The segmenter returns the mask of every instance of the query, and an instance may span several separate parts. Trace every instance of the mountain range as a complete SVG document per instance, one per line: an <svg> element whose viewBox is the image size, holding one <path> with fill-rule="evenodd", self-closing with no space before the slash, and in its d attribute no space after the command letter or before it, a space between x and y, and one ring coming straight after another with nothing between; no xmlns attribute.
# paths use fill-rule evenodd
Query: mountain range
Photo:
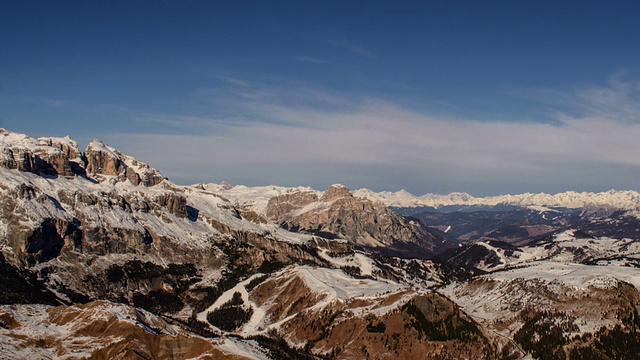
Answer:
<svg viewBox="0 0 640 360"><path fill-rule="evenodd" d="M449 207L465 208L482 207L489 208L503 206L523 207L542 210L549 208L577 209L592 206L607 206L637 212L640 202L640 192L627 190L622 191L614 190L599 193L570 191L558 193L554 195L543 193L529 193L513 195L502 195L486 197L475 197L466 193L458 192L451 193L447 195L427 194L420 196L415 196L404 190L393 192L384 191L379 193L365 188L353 191L355 196L367 198L373 201L378 201L389 207L400 208L413 208L428 207L436 209L441 209Z"/></svg>
<svg viewBox="0 0 640 360"><path fill-rule="evenodd" d="M405 191L376 193L365 189L353 191L338 183L321 192L307 187L249 186L207 183L186 186L172 183L160 171L95 139L82 151L71 138L37 138L0 129L0 358L95 359L509 359L529 358L552 359L636 359L640 354L640 272L638 193L629 190L598 193L523 194L478 199L462 193L415 197Z"/></svg>

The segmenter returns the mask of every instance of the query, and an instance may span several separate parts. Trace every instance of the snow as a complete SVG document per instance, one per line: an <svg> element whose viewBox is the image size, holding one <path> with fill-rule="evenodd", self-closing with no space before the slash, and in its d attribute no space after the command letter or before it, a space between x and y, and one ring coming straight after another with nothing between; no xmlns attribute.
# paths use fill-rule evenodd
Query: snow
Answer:
<svg viewBox="0 0 640 360"><path fill-rule="evenodd" d="M636 258L640 252L640 243L630 239L592 238L576 238L573 230L568 230L554 236L550 241L534 246L524 247L510 256L506 256L503 250L482 242L475 243L495 252L500 258L503 265L492 268L493 272L476 277L472 282L454 282L438 290L455 302L475 319L500 336L510 337L519 325L518 321L510 323L525 306L547 309L566 306L572 302L555 301L549 291L559 297L578 298L586 296L596 289L613 289L621 282L626 282L640 289L640 269L628 265L625 257ZM575 320L580 329L578 333L595 332L603 326L613 326L616 320L603 315L600 309L585 309L582 316ZM599 261L598 265L578 263L584 257L610 260ZM574 253L575 249L580 249L578 258Z"/></svg>
<svg viewBox="0 0 640 360"><path fill-rule="evenodd" d="M534 263L527 267L497 272L484 276L489 279L501 281L510 281L516 279L532 280L536 279L541 280L547 283L561 283L574 289L579 290L585 290L591 288L609 288L616 285L619 280L630 283L640 290L640 270L636 268L623 266L611 265L604 266L577 264L573 263L564 263L549 261L541 261Z"/></svg>
<svg viewBox="0 0 640 360"><path fill-rule="evenodd" d="M210 327L216 330L221 331L212 325L207 321L207 314L219 308L224 304L231 300L233 296L236 292L241 294L241 298L245 304L253 308L253 313L251 318L248 323L243 326L238 333L249 335L258 333L264 330L262 326L267 312L250 300L249 295L245 287L248 284L254 279L265 274L258 273L239 283L231 289L223 293L213 304L203 311L197 314L197 320L204 323L209 324Z"/></svg>
<svg viewBox="0 0 640 360"><path fill-rule="evenodd" d="M333 265L337 267L352 266L358 267L360 270L360 274L364 276L372 276L375 266L373 260L364 254L360 252L356 252L353 254L342 257L331 257L326 249L321 249L318 253L320 257L328 261Z"/></svg>
<svg viewBox="0 0 640 360"><path fill-rule="evenodd" d="M311 290L317 293L324 293L329 295L322 302L316 305L316 307L324 307L334 300L345 301L355 297L366 298L373 298L381 295L385 293L398 291L403 287L398 284L390 281L383 281L368 279L355 279L345 274L342 270L323 268L315 268L308 266L295 266L288 270L300 277Z"/></svg>
<svg viewBox="0 0 640 360"><path fill-rule="evenodd" d="M213 341L214 346L228 355L238 355L254 360L267 360L272 359L262 349L257 342L251 340L247 340L231 337L225 337Z"/></svg>
<svg viewBox="0 0 640 360"><path fill-rule="evenodd" d="M9 313L21 325L12 329L0 328L0 342L2 349L2 355L14 358L46 358L65 359L90 358L93 351L121 339L117 337L99 337L79 336L76 332L84 327L87 321L108 321L111 317L145 328L145 324L137 320L141 317L148 321L155 322L155 316L143 310L138 310L136 315L132 307L102 301L97 303L93 303L91 308L82 309L72 307L68 309L80 311L80 315L63 325L58 325L52 321L49 312L54 308L44 305L0 305L0 312ZM56 345L48 348L38 347L26 347L24 343L17 339L43 339L54 340ZM182 331L168 324L162 332L174 335Z"/></svg>
<svg viewBox="0 0 640 360"><path fill-rule="evenodd" d="M0 128L0 147L19 147L33 149L37 147L38 143L35 139L28 136L24 134L15 133L2 128Z"/></svg>
<svg viewBox="0 0 640 360"><path fill-rule="evenodd" d="M530 205L532 206L527 206L528 209L536 211L542 214L546 212L549 212L562 213L561 211L547 207L542 206Z"/></svg>
<svg viewBox="0 0 640 360"><path fill-rule="evenodd" d="M227 226L233 230L255 233L278 240L296 243L307 243L313 236L289 232L273 224L257 224L237 217L231 203L209 192L188 187L183 187L166 182L159 186L150 187L136 186L127 181L114 183L92 181L83 177L59 177L55 179L43 177L30 173L0 168L0 193L5 193L26 184L34 188L37 196L53 199L55 201L38 201L34 199L17 199L14 214L24 214L19 220L25 228L36 228L44 219L57 218L70 222L80 213L82 214L82 226L87 227L109 227L145 233L145 228L152 229L155 234L192 248L206 249L211 247L212 238L219 237L220 233L209 220L214 220ZM121 198L126 198L131 205L148 203L153 205L154 199L166 193L186 194L188 200L187 204L199 210L198 222L176 216L165 209L156 209L149 212L123 209L114 204ZM90 195L99 200L97 204L86 204L78 200L80 195ZM0 238L6 239L8 230L6 221L0 221ZM73 204L68 204L61 199L63 195L72 200ZM130 157L124 157L132 163L141 164ZM104 146L99 142L94 142L95 147ZM158 211L163 213L160 217ZM19 136L14 134L10 137Z"/></svg>
<svg viewBox="0 0 640 360"><path fill-rule="evenodd" d="M640 269L627 265L627 261L618 259L626 257L636 257L640 252L640 243L629 239L593 238L581 239L574 236L574 230L568 230L554 236L550 241L537 246L523 247L512 256L507 258L502 250L481 242L475 243L493 251L500 257L503 264L498 270L475 278L470 282L454 282L439 290L463 308L466 312L500 336L511 336L519 325L517 321L505 327L525 306L546 309L565 306L571 302L556 301L548 292L555 294L559 297L578 298L586 296L596 289L613 289L621 282L626 282L640 289ZM587 332L593 333L603 326L614 326L616 319L605 316L599 309L585 309L582 316L576 319L580 334ZM577 263L585 254L594 258L610 258L619 260L602 260L597 265ZM581 249L581 256L577 258L571 249Z"/></svg>
<svg viewBox="0 0 640 360"><path fill-rule="evenodd" d="M404 189L396 192L383 191L378 193L368 189L359 189L352 192L354 196L368 199L375 202L381 202L387 206L404 207L416 207L422 205L418 198Z"/></svg>
<svg viewBox="0 0 640 360"><path fill-rule="evenodd" d="M640 193L629 190L612 190L600 193L567 191L553 195L544 193L533 194L529 193L514 195L502 195L487 197L474 197L466 193L455 192L446 195L430 194L415 196L405 191L391 192L386 191L380 192L375 192L369 189L358 189L353 192L354 196L363 197L375 201L382 202L385 206L402 207L411 207L428 206L437 208L445 206L461 205L466 206L485 206L508 205L533 208L533 210L543 212L556 211L551 207L566 208L580 208L591 205L602 206L610 206L621 209L636 210L640 204Z"/></svg>
<svg viewBox="0 0 640 360"><path fill-rule="evenodd" d="M194 188L201 188L207 191L219 194L238 206L242 208L249 209L263 216L266 216L267 204L271 198L289 193L302 192L309 192L315 194L319 197L323 194L309 187L298 187L290 188L272 185L266 186L249 187L242 185L238 185L228 189L224 186L216 184L199 184L191 186Z"/></svg>
<svg viewBox="0 0 640 360"><path fill-rule="evenodd" d="M320 311L338 301L345 303L357 298L363 298L375 300L395 292L406 290L407 288L391 281L386 281L367 279L354 279L340 270L293 265L274 274L271 278L280 278L291 279L300 278L313 292L324 296L318 302L308 309L308 311ZM236 333L243 336L248 336L265 333L271 329L277 329L297 315L291 315L274 323L268 323L267 309L272 305L269 301L261 306L250 300L249 295L245 287L250 281L264 274L257 274L244 281L224 293L210 306L196 316L199 321L207 323L206 318L208 313L218 308L230 300L236 292L240 293L244 304L250 306L253 310L253 314L250 320L240 329ZM398 302L385 306L380 306L374 301L371 305L360 309L353 309L354 312L370 313L371 311L382 313L390 311L399 306ZM356 258L364 264L372 261L359 253ZM411 297L407 295L402 301L406 301ZM210 325L216 332L220 330ZM367 267L372 265L365 265L365 272Z"/></svg>
<svg viewBox="0 0 640 360"><path fill-rule="evenodd" d="M120 157L116 152L115 148L110 147L100 140L96 139L94 139L88 144L87 149L88 150L93 150L97 152L102 152L107 153L110 157L115 158L120 158Z"/></svg>

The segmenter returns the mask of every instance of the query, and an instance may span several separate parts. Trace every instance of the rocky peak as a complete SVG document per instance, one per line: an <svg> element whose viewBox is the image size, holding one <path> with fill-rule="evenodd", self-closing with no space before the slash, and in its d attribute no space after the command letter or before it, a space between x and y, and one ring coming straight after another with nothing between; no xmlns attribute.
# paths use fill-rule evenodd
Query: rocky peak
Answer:
<svg viewBox="0 0 640 360"><path fill-rule="evenodd" d="M73 176L77 175L94 177L99 181L105 180L105 176L114 176L109 180L113 182L129 181L135 185L154 186L166 179L160 172L150 166L122 153L99 140L94 140L87 145L84 155L80 150L77 143L68 136L62 138L52 137L43 137L36 139L23 134L14 133L4 129L0 129L0 167L43 175L52 176Z"/></svg>
<svg viewBox="0 0 640 360"><path fill-rule="evenodd" d="M157 170L148 165L130 157L125 157L124 161L126 168L126 178L130 181L135 185L139 185L141 184L147 187L150 187L158 184L167 179Z"/></svg>
<svg viewBox="0 0 640 360"><path fill-rule="evenodd" d="M293 213L299 211L309 204L319 201L316 192L310 190L290 189L285 193L270 199L267 204L266 213L267 217L278 222L283 221L289 217Z"/></svg>
<svg viewBox="0 0 640 360"><path fill-rule="evenodd" d="M233 186L227 182L225 181L221 181L220 185L222 190L229 190L233 188Z"/></svg>
<svg viewBox="0 0 640 360"><path fill-rule="evenodd" d="M330 186L329 186L322 196L321 200L325 202L330 202L344 197L351 196L350 190L346 186L339 184L335 184Z"/></svg>
<svg viewBox="0 0 640 360"><path fill-rule="evenodd" d="M65 138L45 137L38 138L38 145L43 146L54 148L59 150L67 157L74 160L82 158L82 154L79 149L77 142L73 140L68 136L63 137Z"/></svg>
<svg viewBox="0 0 640 360"><path fill-rule="evenodd" d="M103 142L99 140L93 140L87 147L85 151L85 157L87 161L86 169L88 174L118 176L117 181L129 181L136 186L143 185L148 187L156 185L166 179L160 172L146 164L123 154L119 151L107 145Z"/></svg>
<svg viewBox="0 0 640 360"><path fill-rule="evenodd" d="M18 134L0 128L0 145L1 151L0 166L10 169L16 169L20 171L39 174L52 175L73 176L83 164L82 157L76 142L67 137L63 138L43 138L35 139L23 134Z"/></svg>
<svg viewBox="0 0 640 360"><path fill-rule="evenodd" d="M267 214L268 218L281 224L287 229L329 237L346 239L356 245L381 249L382 252L407 251L412 252L413 256L425 256L453 246L449 243L431 233L424 224L419 221L405 218L393 212L380 203L375 203L367 199L354 197L350 192L348 188L342 185L331 185L319 199L315 192L308 191L292 190L270 199L267 208Z"/></svg>
<svg viewBox="0 0 640 360"><path fill-rule="evenodd" d="M93 141L89 143L85 151L85 156L87 160L86 171L90 174L112 175L116 176L121 174L125 171L125 167L121 157L114 149L108 146L102 141L94 139Z"/></svg>
<svg viewBox="0 0 640 360"><path fill-rule="evenodd" d="M54 175L72 176L76 173L83 173L84 161L82 155L76 142L67 137L63 138L39 138L36 153L50 168L45 171Z"/></svg>

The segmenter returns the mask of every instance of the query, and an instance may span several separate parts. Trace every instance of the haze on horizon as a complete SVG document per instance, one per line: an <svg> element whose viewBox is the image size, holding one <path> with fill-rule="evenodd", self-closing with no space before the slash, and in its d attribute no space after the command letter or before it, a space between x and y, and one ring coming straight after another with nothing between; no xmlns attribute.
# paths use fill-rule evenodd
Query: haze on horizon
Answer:
<svg viewBox="0 0 640 360"><path fill-rule="evenodd" d="M95 137L154 166L176 183L217 182L251 185L311 186L321 190L336 182L354 189L365 187L378 191L404 189L416 195L461 191L477 196L527 192L604 191L614 188L640 190L640 46L639 3L628 1L597 2L449 1L382 2L356 1L293 2L281 1L115 1L111 2L11 0L0 2L0 127L34 136L70 136L83 145Z"/></svg>

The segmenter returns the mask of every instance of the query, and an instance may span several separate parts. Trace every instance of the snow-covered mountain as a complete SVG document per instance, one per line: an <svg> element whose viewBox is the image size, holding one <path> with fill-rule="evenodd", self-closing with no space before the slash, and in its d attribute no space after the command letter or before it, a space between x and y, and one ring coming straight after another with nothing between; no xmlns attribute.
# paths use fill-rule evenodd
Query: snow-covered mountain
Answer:
<svg viewBox="0 0 640 360"><path fill-rule="evenodd" d="M557 358L636 359L640 348L639 238L638 219L597 206L584 208L573 222L573 214L548 209L520 210L517 215L494 212L488 219L476 214L437 214L441 235L418 219L401 216L380 203L356 195L340 184L321 190L272 186L251 188L226 184L176 185L152 167L95 139L83 151L69 138L34 138L0 129L0 358L80 359L84 358L347 359L382 358L421 359L484 359ZM476 243L468 245L456 244L443 236L451 233L463 234ZM467 194L453 194L449 201L471 201ZM511 244L494 240L500 236L516 240ZM439 256L433 260L416 256L426 254Z"/></svg>
<svg viewBox="0 0 640 360"><path fill-rule="evenodd" d="M640 242L636 239L619 239L592 237L580 231L568 230L520 248L497 242L479 242L444 255L444 261L457 266L471 267L480 274L469 281L452 283L439 290L457 303L488 331L541 359L561 358L630 359L636 358L640 352L640 337L637 332L640 326L637 316L637 308L640 303Z"/></svg>
<svg viewBox="0 0 640 360"><path fill-rule="evenodd" d="M574 209L582 208L590 205L605 206L628 210L637 210L640 205L640 193L628 190L613 190L598 193L569 191L556 194L536 193L529 193L514 195L503 195L487 197L475 197L466 193L455 192L447 195L427 194L420 196L415 196L404 190L393 192L377 192L367 189L358 189L353 192L355 196L363 197L380 202L387 206L401 208L429 207L438 208L449 206L486 206L491 207L501 205L506 205L522 207L552 207Z"/></svg>
<svg viewBox="0 0 640 360"><path fill-rule="evenodd" d="M328 353L337 358L360 358L388 351L388 345L363 336L370 322L383 322L387 316L399 317L403 327L416 317L406 311L432 287L443 282L443 272L431 261L393 258L393 265L375 252L399 241L426 245L436 237L414 238L428 233L422 227L364 199L355 200L346 188L335 187L321 194L310 189L253 191L254 196L232 198L224 185L179 186L166 179L159 171L95 139L83 151L69 138L34 138L0 129L0 303L9 305L0 308L0 357L93 358L129 357L134 355L221 358L225 354L235 358L313 358ZM398 352L409 353L411 346L435 351L443 344L423 338L417 330L403 335L405 345L396 346ZM451 340L467 353L491 351L487 341L476 335L473 341ZM306 219L307 209L321 216L313 229L281 225L277 216L287 217L289 224ZM380 223L384 230L335 225L369 218ZM178 345L174 336L190 336L194 349L190 352ZM369 236L376 244L362 252L358 239ZM353 330L349 344L342 344L344 326ZM27 333L37 333L38 339L24 339ZM452 307L450 312L465 319L465 315ZM376 344L365 352L364 343ZM116 336L120 332L131 336Z"/></svg>

